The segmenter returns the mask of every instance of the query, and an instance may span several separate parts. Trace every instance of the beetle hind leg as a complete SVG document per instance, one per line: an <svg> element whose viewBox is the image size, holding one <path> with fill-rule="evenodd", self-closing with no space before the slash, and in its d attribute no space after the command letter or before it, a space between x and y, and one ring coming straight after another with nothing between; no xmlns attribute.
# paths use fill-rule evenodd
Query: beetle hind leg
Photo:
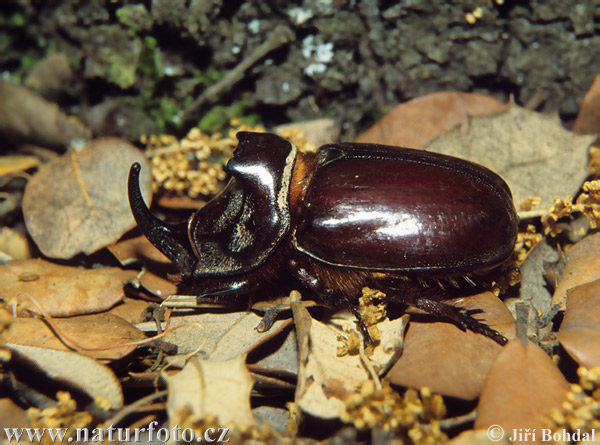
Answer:
<svg viewBox="0 0 600 445"><path fill-rule="evenodd" d="M473 332L484 335L501 345L505 345L508 341L506 337L483 322L472 316L486 311L479 309L467 309L461 308L435 300L429 299L425 297L413 294L409 292L405 293L397 292L397 289L388 289L389 295L395 300L418 308L428 313L452 322L463 330L470 330Z"/></svg>

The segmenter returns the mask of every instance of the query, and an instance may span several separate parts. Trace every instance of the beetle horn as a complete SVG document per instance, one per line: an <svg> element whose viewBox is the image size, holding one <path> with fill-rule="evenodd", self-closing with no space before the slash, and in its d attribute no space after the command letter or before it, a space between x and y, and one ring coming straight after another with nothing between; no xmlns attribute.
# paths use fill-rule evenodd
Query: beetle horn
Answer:
<svg viewBox="0 0 600 445"><path fill-rule="evenodd" d="M131 210L135 220L143 233L152 244L177 265L181 272L184 279L190 277L195 263L193 253L189 244L189 239L187 233L187 222L179 224L168 224L154 216L146 205L141 193L139 183L139 178L141 167L139 163L134 163L130 169L128 181L128 195Z"/></svg>

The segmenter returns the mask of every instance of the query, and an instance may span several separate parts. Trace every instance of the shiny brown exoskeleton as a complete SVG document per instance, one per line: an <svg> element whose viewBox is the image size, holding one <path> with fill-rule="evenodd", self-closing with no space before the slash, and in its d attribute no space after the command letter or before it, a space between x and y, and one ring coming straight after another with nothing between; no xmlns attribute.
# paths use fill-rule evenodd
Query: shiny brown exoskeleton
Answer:
<svg viewBox="0 0 600 445"><path fill-rule="evenodd" d="M286 273L291 273L329 305L356 308L363 287L369 285L380 288L390 300L405 302L458 323L461 327L480 332L503 344L507 338L472 317L471 313L407 290L406 282L452 282L485 272L501 264L511 255L517 235L517 219L509 187L499 176L482 166L450 156L417 150L372 144L342 143L325 145L315 154L300 153L289 141L272 134L239 132L239 145L227 166L231 179L226 188L186 222L178 225L167 224L152 215L142 199L138 181L140 164L132 165L129 180L129 199L134 216L145 236L180 268L183 289L200 297L211 295L237 295L250 292Z"/></svg>

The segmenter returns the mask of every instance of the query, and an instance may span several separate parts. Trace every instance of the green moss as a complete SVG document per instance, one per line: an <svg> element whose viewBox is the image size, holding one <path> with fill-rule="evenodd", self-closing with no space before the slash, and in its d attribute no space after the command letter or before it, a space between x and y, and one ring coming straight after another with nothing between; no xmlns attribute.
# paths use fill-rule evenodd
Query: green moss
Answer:
<svg viewBox="0 0 600 445"><path fill-rule="evenodd" d="M138 70L140 74L146 82L149 82L153 85L163 77L163 65L160 50L158 47L156 39L150 36L145 36L140 54Z"/></svg>
<svg viewBox="0 0 600 445"><path fill-rule="evenodd" d="M231 119L238 118L244 123L250 125L255 125L259 123L260 119L258 115L250 113L246 114L249 104L247 100L243 99L228 106L220 105L216 105L204 114L197 125L200 130L206 133L222 132L228 128Z"/></svg>
<svg viewBox="0 0 600 445"><path fill-rule="evenodd" d="M127 5L117 9L116 14L118 21L135 33L148 30L152 27L152 18L143 4L135 4L133 5Z"/></svg>

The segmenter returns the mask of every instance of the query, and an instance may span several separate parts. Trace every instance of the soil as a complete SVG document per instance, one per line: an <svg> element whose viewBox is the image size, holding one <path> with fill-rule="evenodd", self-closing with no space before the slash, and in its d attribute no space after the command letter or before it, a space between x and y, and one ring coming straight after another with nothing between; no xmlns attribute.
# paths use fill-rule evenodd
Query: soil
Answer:
<svg viewBox="0 0 600 445"><path fill-rule="evenodd" d="M129 2L58 0L42 2L22 0L2 3L0 19L6 26L0 35L5 47L0 62L4 76L24 80L38 61L49 54L66 53L74 71L74 77L57 99L70 113L79 114L109 99L127 103L133 114L132 121L155 122L158 131L177 133L199 123L208 130L219 130L233 115L272 125L327 116L337 119L342 125L343 139L352 139L395 104L439 90L476 91L507 100L512 95L516 102L541 111L558 112L565 121L571 121L600 67L600 0L561 0L520 2L495 0L446 2L351 0L308 0L298 3L278 1L164 0ZM286 29L288 42L275 45L248 67L239 67L279 27ZM221 89L182 119L182 110L238 65L237 79L226 79ZM103 122L95 133L119 133ZM149 118L140 120L139 110ZM126 109L121 122L129 117Z"/></svg>

